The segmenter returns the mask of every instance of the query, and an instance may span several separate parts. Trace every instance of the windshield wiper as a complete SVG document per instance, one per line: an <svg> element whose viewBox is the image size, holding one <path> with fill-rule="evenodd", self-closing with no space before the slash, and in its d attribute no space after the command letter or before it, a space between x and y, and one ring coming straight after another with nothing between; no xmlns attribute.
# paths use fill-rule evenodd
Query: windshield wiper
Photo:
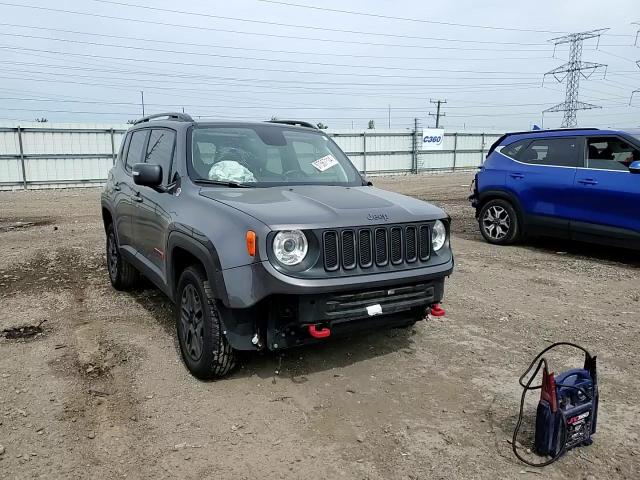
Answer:
<svg viewBox="0 0 640 480"><path fill-rule="evenodd" d="M205 179L197 179L196 182L205 184L209 185L213 185L226 186L230 188L252 188L255 186L247 184L230 181L225 181Z"/></svg>

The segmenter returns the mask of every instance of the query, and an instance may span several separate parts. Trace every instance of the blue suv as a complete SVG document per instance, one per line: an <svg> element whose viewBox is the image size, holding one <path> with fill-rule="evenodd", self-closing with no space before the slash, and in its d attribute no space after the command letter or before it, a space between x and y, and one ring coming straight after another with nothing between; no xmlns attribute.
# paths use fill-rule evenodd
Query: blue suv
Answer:
<svg viewBox="0 0 640 480"><path fill-rule="evenodd" d="M527 236L549 236L640 249L640 174L640 153L640 130L561 129L508 133L493 144L485 162L476 175L471 199L482 235L489 243L502 245L511 244Z"/></svg>

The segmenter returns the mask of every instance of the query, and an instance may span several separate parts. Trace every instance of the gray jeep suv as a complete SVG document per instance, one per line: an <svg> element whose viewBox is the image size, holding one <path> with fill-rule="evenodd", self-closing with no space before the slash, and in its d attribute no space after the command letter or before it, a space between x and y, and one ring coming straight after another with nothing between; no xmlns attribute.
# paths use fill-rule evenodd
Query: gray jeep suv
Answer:
<svg viewBox="0 0 640 480"><path fill-rule="evenodd" d="M102 212L107 238L107 266L112 285L118 290L133 287L140 273L149 279L176 304L177 335L185 365L198 378L224 377L235 365L235 350L277 350L314 342L359 329L413 325L443 298L444 278L452 272L454 262L449 240L449 218L442 210L422 201L378 189L361 177L344 153L325 133L304 122L288 121L252 123L197 122L185 114L174 113L148 116L136 122L127 132L101 198Z"/></svg>

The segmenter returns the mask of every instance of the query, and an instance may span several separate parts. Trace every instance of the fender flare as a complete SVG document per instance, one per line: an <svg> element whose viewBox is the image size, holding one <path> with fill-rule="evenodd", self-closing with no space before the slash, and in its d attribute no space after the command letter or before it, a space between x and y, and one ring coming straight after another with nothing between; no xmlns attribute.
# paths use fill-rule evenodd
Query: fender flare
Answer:
<svg viewBox="0 0 640 480"><path fill-rule="evenodd" d="M104 199L101 199L101 216L103 223L103 227L106 234L106 224L104 214L105 209L110 214L116 239L119 246L119 234L116 227L115 216L114 210L112 207L111 203Z"/></svg>
<svg viewBox="0 0 640 480"><path fill-rule="evenodd" d="M174 229L170 231L168 238L166 253L167 277L167 282L169 289L173 296L172 300L176 302L175 296L177 287L174 268L175 268L173 254L176 248L180 248L188 252L200 261L203 266L217 298L223 302L223 304L228 305L228 296L221 269L219 257L217 251L211 241L207 240L205 244L199 239L187 234L184 229L177 229L174 225Z"/></svg>

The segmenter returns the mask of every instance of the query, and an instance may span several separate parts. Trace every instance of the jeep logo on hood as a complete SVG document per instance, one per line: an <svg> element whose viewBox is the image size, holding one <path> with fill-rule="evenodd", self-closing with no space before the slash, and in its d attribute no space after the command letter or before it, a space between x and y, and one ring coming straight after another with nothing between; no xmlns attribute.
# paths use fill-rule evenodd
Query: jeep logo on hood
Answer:
<svg viewBox="0 0 640 480"><path fill-rule="evenodd" d="M368 213L367 219L371 221L387 221L390 219L389 218L388 214L383 213L379 214L370 213L369 215Z"/></svg>

